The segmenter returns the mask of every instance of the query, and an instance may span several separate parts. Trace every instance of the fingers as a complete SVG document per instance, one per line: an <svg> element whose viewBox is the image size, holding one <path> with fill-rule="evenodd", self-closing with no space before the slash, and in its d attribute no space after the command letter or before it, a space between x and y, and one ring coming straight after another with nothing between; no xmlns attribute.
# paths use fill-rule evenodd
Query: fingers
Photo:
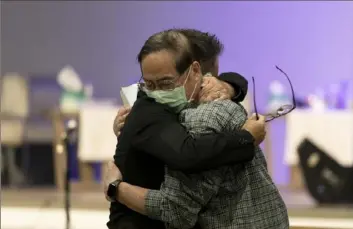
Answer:
<svg viewBox="0 0 353 229"><path fill-rule="evenodd" d="M199 98L200 102L206 102L222 100L230 99L229 96L229 95L225 89L223 88L216 89L219 87L213 87L212 89L208 90L207 89L203 90L203 93L200 93L200 97Z"/></svg>
<svg viewBox="0 0 353 229"><path fill-rule="evenodd" d="M121 131L120 131L123 127L125 123L124 122L120 122L119 124L118 122L117 129L119 130L118 133L120 134Z"/></svg>
<svg viewBox="0 0 353 229"><path fill-rule="evenodd" d="M200 95L199 93L200 98L205 96L205 92L210 89L208 88L209 84L209 79L206 77L205 76L202 80L201 84L201 88Z"/></svg>
<svg viewBox="0 0 353 229"><path fill-rule="evenodd" d="M131 111L131 107L126 106L121 108L118 110L118 116L126 115Z"/></svg>
<svg viewBox="0 0 353 229"><path fill-rule="evenodd" d="M217 101L229 99L227 95L223 93L222 93L220 97L214 100L215 101Z"/></svg>
<svg viewBox="0 0 353 229"><path fill-rule="evenodd" d="M126 114L118 116L117 121L119 124L122 123L124 123L126 118L128 115L129 114Z"/></svg>
<svg viewBox="0 0 353 229"><path fill-rule="evenodd" d="M202 82L201 87L204 87L208 85L212 79L211 77L213 76L205 76L202 78Z"/></svg>
<svg viewBox="0 0 353 229"><path fill-rule="evenodd" d="M228 99L227 95L223 93L212 93L205 95L199 99L201 103L202 102L208 102L222 100Z"/></svg>
<svg viewBox="0 0 353 229"><path fill-rule="evenodd" d="M199 97L200 102L206 102L222 100L230 99L231 96L227 88L224 84L225 83L221 81L215 77L211 76L204 76L203 81L201 85L202 88L200 92Z"/></svg>
<svg viewBox="0 0 353 229"><path fill-rule="evenodd" d="M258 121L261 122L265 122L265 116L261 115L258 115L258 119L259 117Z"/></svg>
<svg viewBox="0 0 353 229"><path fill-rule="evenodd" d="M116 136L119 137L120 133L120 131L124 125L125 121L126 118L131 110L131 107L123 107L118 110L118 113L114 121L113 128L113 130Z"/></svg>
<svg viewBox="0 0 353 229"><path fill-rule="evenodd" d="M122 108L121 107L118 111L117 116L121 116L125 114L126 113L126 109Z"/></svg>
<svg viewBox="0 0 353 229"><path fill-rule="evenodd" d="M209 81L205 82L205 81L204 79L201 85L201 89L200 94L199 93L200 98L204 98L205 100L206 96L210 93L209 92L212 88L210 84L207 82Z"/></svg>
<svg viewBox="0 0 353 229"><path fill-rule="evenodd" d="M203 96L201 97L200 97L199 101L202 103L204 103L212 101L209 97Z"/></svg>
<svg viewBox="0 0 353 229"><path fill-rule="evenodd" d="M213 101L217 98L213 95L202 95L204 96L200 97L200 102L205 103L203 102L208 102Z"/></svg>
<svg viewBox="0 0 353 229"><path fill-rule="evenodd" d="M207 76L209 77L203 77L201 85L201 89L202 88L200 92L202 94L200 94L201 96L208 95L213 91L216 90L218 90L218 82L216 78L211 76Z"/></svg>
<svg viewBox="0 0 353 229"><path fill-rule="evenodd" d="M257 117L255 113L253 113L249 118L249 120L257 120Z"/></svg>
<svg viewBox="0 0 353 229"><path fill-rule="evenodd" d="M249 120L252 120L261 122L265 122L265 116L258 114L257 116L256 113L253 113L249 118Z"/></svg>
<svg viewBox="0 0 353 229"><path fill-rule="evenodd" d="M128 116L129 113L122 115L118 115L117 120L118 130L120 130L124 124L127 116Z"/></svg>

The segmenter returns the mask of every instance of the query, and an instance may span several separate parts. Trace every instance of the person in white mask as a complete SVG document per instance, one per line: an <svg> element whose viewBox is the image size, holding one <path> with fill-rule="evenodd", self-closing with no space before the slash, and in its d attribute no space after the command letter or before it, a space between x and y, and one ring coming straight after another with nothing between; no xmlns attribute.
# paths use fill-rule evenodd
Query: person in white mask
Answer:
<svg viewBox="0 0 353 229"><path fill-rule="evenodd" d="M169 169L188 174L217 168L224 165L244 162L253 160L255 146L264 139L264 120L247 119L242 129L234 130L227 130L217 133L207 133L196 136L190 133L190 129L186 128L184 120L189 120L188 111L183 115L183 111L196 106L202 97L201 88L203 76L210 72L214 75L218 75L218 56L222 50L220 42L214 35L194 30L173 30L165 31L152 35L145 43L138 56L143 78L138 98L126 119L118 140L114 166L108 172L105 181L106 198L112 202L109 228L165 228L164 224L158 221L150 219L145 216L147 209L153 208L153 201L148 201L148 196L153 195L153 190L159 189L164 179L164 171L165 164ZM232 80L222 79L228 82L234 80L229 86L219 80L215 81L225 88L230 88L227 98L237 102L241 101L246 94L247 82L243 77L239 76ZM142 194L133 189L138 186L144 187ZM151 203L145 207L143 203ZM197 127L202 126L195 123ZM117 170L116 165L121 171Z"/></svg>

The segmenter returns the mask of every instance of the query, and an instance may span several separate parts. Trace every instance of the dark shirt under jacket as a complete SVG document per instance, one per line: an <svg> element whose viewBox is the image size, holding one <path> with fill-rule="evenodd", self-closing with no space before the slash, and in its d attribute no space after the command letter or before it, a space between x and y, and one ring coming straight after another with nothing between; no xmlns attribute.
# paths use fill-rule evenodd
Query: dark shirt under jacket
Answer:
<svg viewBox="0 0 353 229"><path fill-rule="evenodd" d="M164 179L164 166L166 164L173 169L189 172L195 172L207 170L215 168L231 163L237 163L252 160L254 156L254 140L249 132L242 130L237 132L205 135L195 139L191 137L186 130L179 122L178 115L171 111L167 106L157 103L152 99L147 97L143 92L139 92L139 96L126 120L118 140L119 141L114 157L115 163L121 170L124 180L131 184L151 189L159 189L161 184ZM106 226L111 229L148 229L152 228L154 229L165 228L162 222L150 219L129 209L125 206L119 203L112 203L110 210L110 219ZM240 79L223 79L232 85L239 94L234 100L238 102L243 100L247 91L247 81L244 78Z"/></svg>

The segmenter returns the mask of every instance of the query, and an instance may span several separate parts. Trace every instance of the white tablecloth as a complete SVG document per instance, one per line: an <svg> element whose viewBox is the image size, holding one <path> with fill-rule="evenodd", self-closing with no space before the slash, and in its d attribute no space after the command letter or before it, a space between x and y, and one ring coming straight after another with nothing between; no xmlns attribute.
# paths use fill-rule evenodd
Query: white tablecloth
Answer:
<svg viewBox="0 0 353 229"><path fill-rule="evenodd" d="M284 162L288 165L295 166L298 162L297 148L303 139L306 137L313 141L316 145L325 151L340 164L344 166L353 166L353 111L328 111L322 112L297 110L291 113L287 117L287 127Z"/></svg>
<svg viewBox="0 0 353 229"><path fill-rule="evenodd" d="M95 104L93 103L82 106L79 117L80 123L79 127L78 142L78 158L83 161L105 161L112 160L114 155L117 142L117 139L113 131L113 123L118 110L116 106L108 104Z"/></svg>

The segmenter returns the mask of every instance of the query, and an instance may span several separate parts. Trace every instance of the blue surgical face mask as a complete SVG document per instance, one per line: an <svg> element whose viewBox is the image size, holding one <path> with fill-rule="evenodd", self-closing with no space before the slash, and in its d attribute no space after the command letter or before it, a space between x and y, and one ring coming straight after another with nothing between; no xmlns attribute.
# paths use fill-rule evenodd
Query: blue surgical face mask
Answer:
<svg viewBox="0 0 353 229"><path fill-rule="evenodd" d="M153 91L145 90L146 94L150 97L155 99L157 101L156 102L167 105L172 108L177 112L179 112L184 108L185 108L187 104L191 102L196 89L197 84L196 83L193 91L189 100L186 95L185 85L189 77L191 71L191 67L190 66L188 74L185 81L183 85L175 88L172 90L157 90Z"/></svg>

